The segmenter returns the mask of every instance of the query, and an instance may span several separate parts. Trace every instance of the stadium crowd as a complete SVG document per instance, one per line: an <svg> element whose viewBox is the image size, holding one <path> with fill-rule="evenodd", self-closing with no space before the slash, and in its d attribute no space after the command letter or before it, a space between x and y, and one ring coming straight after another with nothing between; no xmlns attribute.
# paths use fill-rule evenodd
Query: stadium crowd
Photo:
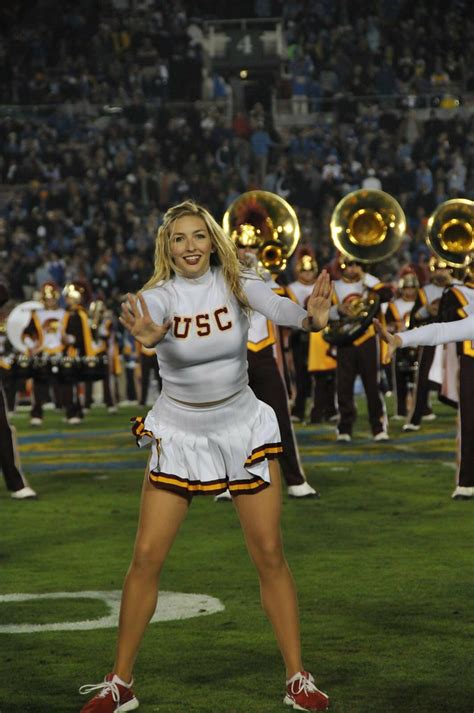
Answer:
<svg viewBox="0 0 474 713"><path fill-rule="evenodd" d="M173 99L194 100L201 96L203 59L206 42L203 24L206 20L242 17L257 18L278 17L282 19L287 48L288 76L286 91L298 98L306 97L317 105L322 100L352 96L389 97L395 95L414 97L439 92L454 87L473 90L474 84L472 37L473 27L466 0L425 0L414 5L406 0L362 0L354 4L343 0L249 0L233 4L211 1L176 0L173 4L162 0L134 2L132 12L126 2L79 3L63 2L60 10L52 0L42 0L15 14L16 4L6 15L8 33L0 43L1 68L0 103L26 104L95 103L133 103L140 97L148 101Z"/></svg>
<svg viewBox="0 0 474 713"><path fill-rule="evenodd" d="M438 204L451 197L474 196L474 119L456 118L445 122L434 114L421 124L409 112L403 116L373 108L364 109L354 123L337 123L277 134L271 127L259 126L269 118L256 106L250 116L239 115L229 127L220 113L191 110L161 114L136 123L112 116L101 127L82 119L46 123L8 117L0 121L2 149L1 181L12 189L4 208L0 229L2 267L15 299L26 299L47 277L63 284L66 279L83 278L108 295L138 288L148 276L155 232L166 207L190 196L203 203L218 217L239 193L259 187L277 193L297 207L305 240L314 244L319 261L326 264L334 254L328 228L331 213L340 196L359 187L381 188L399 199L408 217L407 251L412 262L427 254L422 235L427 217Z"/></svg>
<svg viewBox="0 0 474 713"><path fill-rule="evenodd" d="M283 10L285 16L291 86L289 90L294 99L300 99L300 110L305 106L304 99L313 103L316 108L322 105L329 109L343 97L346 105L354 97L369 97L373 100L398 96L401 106L424 106L424 95L432 95L435 104L441 100L440 94L462 88L473 88L472 55L472 21L468 21L467 2L421 2L414 5L401 0L375 3L370 1L356 3L323 1L285 3Z"/></svg>

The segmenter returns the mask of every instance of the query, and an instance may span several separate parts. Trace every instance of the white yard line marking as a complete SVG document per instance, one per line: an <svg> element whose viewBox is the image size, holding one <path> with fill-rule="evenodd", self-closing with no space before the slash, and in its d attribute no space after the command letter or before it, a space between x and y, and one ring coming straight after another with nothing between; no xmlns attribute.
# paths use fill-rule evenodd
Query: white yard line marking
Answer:
<svg viewBox="0 0 474 713"><path fill-rule="evenodd" d="M0 595L0 603L61 599L95 599L105 602L109 609L109 614L99 618L90 620L40 624L8 624L0 626L0 633L31 633L53 631L90 630L104 628L115 628L118 624L121 594L120 589L111 591L94 591L58 592L41 594L19 593ZM199 616L206 616L225 610L224 606L219 599L203 594L194 594L162 591L159 595L159 604L150 622L181 620Z"/></svg>

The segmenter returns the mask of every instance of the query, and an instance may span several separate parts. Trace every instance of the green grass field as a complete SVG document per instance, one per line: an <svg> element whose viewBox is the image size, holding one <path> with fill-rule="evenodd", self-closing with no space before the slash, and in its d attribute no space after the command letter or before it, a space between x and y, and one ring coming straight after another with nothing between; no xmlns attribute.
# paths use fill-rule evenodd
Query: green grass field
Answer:
<svg viewBox="0 0 474 713"><path fill-rule="evenodd" d="M474 709L473 646L474 611L473 584L474 502L455 502L450 499L454 481L454 411L436 404L438 419L416 434L403 434L399 423L391 425L392 442L375 444L369 438L362 403L355 442L336 446L332 426L298 427L298 435L308 480L323 493L319 501L284 500L283 525L287 555L299 589L305 665L330 695L332 713L471 713ZM137 449L128 433L129 419L137 410L123 409L113 417L96 408L80 428L63 426L61 417L47 411L45 428L32 430L24 414L15 417L24 469L41 498L37 501L13 502L4 489L1 499L0 595L119 590L131 555L146 453ZM137 664L135 688L143 713L282 713L284 670L270 627L260 609L257 578L250 564L232 505L197 497L169 559L161 584L165 591L206 594L221 600L225 610L208 616L150 624ZM98 682L112 666L116 632L113 628L89 630L0 633L0 713L73 713L85 703L76 690L81 684ZM0 602L0 625L61 623L100 618L108 613L104 601L79 598Z"/></svg>

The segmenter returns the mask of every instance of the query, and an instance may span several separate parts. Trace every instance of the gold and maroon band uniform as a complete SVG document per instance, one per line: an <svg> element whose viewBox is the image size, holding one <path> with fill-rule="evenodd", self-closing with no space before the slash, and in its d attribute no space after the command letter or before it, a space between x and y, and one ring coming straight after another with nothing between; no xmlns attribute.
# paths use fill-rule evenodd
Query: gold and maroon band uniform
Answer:
<svg viewBox="0 0 474 713"><path fill-rule="evenodd" d="M337 347L336 385L339 415L338 436L351 437L357 413L354 398L354 383L357 375L361 376L367 400L369 420L373 436L386 432L387 426L386 410L379 384L380 363L379 358L379 340L371 323L366 331L351 344ZM362 278L354 283L342 279L336 280L333 284L333 306L330 312L330 319L339 319L338 306L342 304L348 305L352 300L360 298L368 289L376 293L382 302L389 301L393 295L392 288L380 282L374 276L364 273Z"/></svg>
<svg viewBox="0 0 474 713"><path fill-rule="evenodd" d="M6 399L3 388L3 384L0 375L0 463L7 489L11 492L19 491L28 486L28 483L22 472L18 451L14 427L10 425L8 418L7 406Z"/></svg>
<svg viewBox="0 0 474 713"><path fill-rule="evenodd" d="M411 412L407 423L416 427L420 426L423 417L432 413L429 403L429 392L436 386L431 383L429 378L434 359L436 347L430 346L421 346L418 351L418 369ZM430 283L419 289L412 311L410 322L410 329L438 320L437 316L431 316L427 309L429 305L433 307L439 304L444 291L444 287Z"/></svg>
<svg viewBox="0 0 474 713"><path fill-rule="evenodd" d="M132 402L139 402L137 397L138 391L139 368L138 361L138 351L137 347L138 343L128 331L127 329L123 331L122 353L124 361L125 371L125 396L127 401Z"/></svg>
<svg viewBox="0 0 474 713"><path fill-rule="evenodd" d="M457 484L461 487L474 488L474 339L456 343L459 360L459 411L460 447L458 457ZM448 322L460 320L465 318L474 311L474 281L467 280L463 285L452 286L444 292L440 305L440 313L441 321Z"/></svg>
<svg viewBox="0 0 474 713"><path fill-rule="evenodd" d="M96 326L91 325L92 349L95 356L107 355L108 359L108 367L107 374L102 380L104 402L107 408L115 410L118 399L116 378L121 374L120 355L113 320L110 316L104 316ZM88 409L92 405L92 400L93 382L88 381L85 385L85 404Z"/></svg>
<svg viewBox="0 0 474 713"><path fill-rule="evenodd" d="M302 421L305 415L307 398L311 397L311 384L313 380L314 388L313 401L310 414L310 423L318 423L334 418L337 413L335 401L335 374L336 362L334 357L330 355L330 345L324 341L321 332L315 333L307 333L294 330L291 334L291 344L296 377L296 396L291 415ZM296 281L289 285L299 304L305 308L314 285Z"/></svg>
<svg viewBox="0 0 474 713"><path fill-rule="evenodd" d="M293 358L296 394L291 413L294 420L303 421L305 417L306 403L311 394L311 378L308 371L308 347L310 334L299 330L293 330L290 335L290 346ZM306 307L306 303L313 289L314 280L312 284L306 284L297 280L288 285L291 292L302 307Z"/></svg>
<svg viewBox="0 0 474 713"><path fill-rule="evenodd" d="M294 430L291 422L287 389L277 362L275 353L278 343L278 336L275 325L259 313L253 313L250 323L247 346L247 353L249 385L258 399L272 407L275 412L280 430L283 452L278 456L283 476L288 486L300 485L306 482L299 455ZM291 294L288 288L279 285L272 280L268 282L275 294L291 298Z"/></svg>
<svg viewBox="0 0 474 713"><path fill-rule="evenodd" d="M122 373L122 368L120 348L117 336L116 324L113 318L106 318L105 325L107 336L108 376L108 388L110 389L111 401L111 406L114 408L120 399L119 380ZM104 383L104 394L106 387Z"/></svg>
<svg viewBox="0 0 474 713"><path fill-rule="evenodd" d="M14 349L8 338L6 331L6 323L7 313L0 304L0 381L3 381L4 394L6 399L8 411L13 412L15 408L16 390L16 380L14 376L14 371L12 367L12 362L14 355Z"/></svg>
<svg viewBox="0 0 474 713"><path fill-rule="evenodd" d="M398 335L402 346L415 346L426 345L437 346L444 345L448 347L453 345L460 346L461 355L469 356L468 352L474 349L474 300L460 307L456 305L456 300L449 296L445 314L449 315L451 308L454 314L454 321L446 322L436 322L406 331ZM457 500L474 498L474 464L472 460L473 454L473 434L472 405L474 401L474 380L471 374L465 372L459 385L461 390L462 401L460 401L460 417L458 421L458 466L456 476L456 487L451 497ZM471 295L462 290L461 302L470 299ZM468 316L461 318L464 313Z"/></svg>
<svg viewBox="0 0 474 713"><path fill-rule="evenodd" d="M409 348L397 350L392 365L392 370L396 399L396 415L406 417L408 409L407 404L408 396L412 388L414 373L414 368L413 350ZM388 304L385 316L386 326L390 332L401 332L405 330L409 324L411 315L415 302L414 300L406 300L402 296L393 300Z"/></svg>
<svg viewBox="0 0 474 713"><path fill-rule="evenodd" d="M139 360L141 378L140 389L140 394L139 401L140 405L146 405L151 375L153 373L157 381L160 392L162 383L159 370L159 365L157 359L157 353L156 349L146 348L138 342L136 342L136 348Z"/></svg>
<svg viewBox="0 0 474 713"><path fill-rule="evenodd" d="M28 483L22 472L16 439L16 435L14 427L9 422L8 417L7 404L3 388L2 371L0 371L0 464L7 489L13 494L28 487ZM0 284L0 307L4 305L8 299L8 292L4 286Z"/></svg>
<svg viewBox="0 0 474 713"><path fill-rule="evenodd" d="M313 405L310 414L310 422L314 424L334 419L337 415L336 400L336 373L337 361L331 345L325 341L321 332L309 333L308 362L308 371L314 382L314 392Z"/></svg>
<svg viewBox="0 0 474 713"><path fill-rule="evenodd" d="M87 312L85 308L81 305L75 305L67 307L63 323L63 333L68 344L65 350L65 356L74 357L95 356L91 329ZM64 389L64 403L67 419L83 419L83 413L78 390L80 376L75 381L65 384Z"/></svg>
<svg viewBox="0 0 474 713"><path fill-rule="evenodd" d="M294 388L295 381L294 366L288 357L290 346L290 342L291 330L287 328L273 325L275 340L273 351L279 369L286 387L287 395L291 395ZM279 282L279 275L275 273L272 277L275 284L273 290L279 296L288 298L294 303L299 304L298 300L288 285Z"/></svg>

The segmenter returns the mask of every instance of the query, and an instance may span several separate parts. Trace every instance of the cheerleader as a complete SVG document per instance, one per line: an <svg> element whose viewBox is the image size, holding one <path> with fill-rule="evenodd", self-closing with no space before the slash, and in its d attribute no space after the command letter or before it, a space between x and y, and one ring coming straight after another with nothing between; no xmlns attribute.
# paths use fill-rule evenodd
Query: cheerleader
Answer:
<svg viewBox="0 0 474 713"><path fill-rule="evenodd" d="M308 311L287 299L279 297L252 271L246 271L239 263L234 244L205 209L189 201L169 209L157 234L154 275L138 297L129 294L120 318L124 327L148 348L159 345L158 355L163 389L152 410L135 424L134 431L140 443L151 442L152 451L143 486L141 509L135 549L123 590L115 666L102 683L81 688L83 693L98 691L81 713L111 713L116 710L131 711L139 706L132 689L134 663L144 632L157 604L159 575L194 494L217 494L229 488L243 529L249 552L258 572L262 604L272 624L286 667L285 704L304 711L326 710L329 698L316 687L313 677L304 668L301 657L297 601L294 583L283 553L280 530L281 488L277 459L281 449L280 435L274 410L258 400L248 386L247 363L247 337L250 312L255 309L277 324L317 331L326 325L330 303L330 282L327 273L322 273L308 302Z"/></svg>

